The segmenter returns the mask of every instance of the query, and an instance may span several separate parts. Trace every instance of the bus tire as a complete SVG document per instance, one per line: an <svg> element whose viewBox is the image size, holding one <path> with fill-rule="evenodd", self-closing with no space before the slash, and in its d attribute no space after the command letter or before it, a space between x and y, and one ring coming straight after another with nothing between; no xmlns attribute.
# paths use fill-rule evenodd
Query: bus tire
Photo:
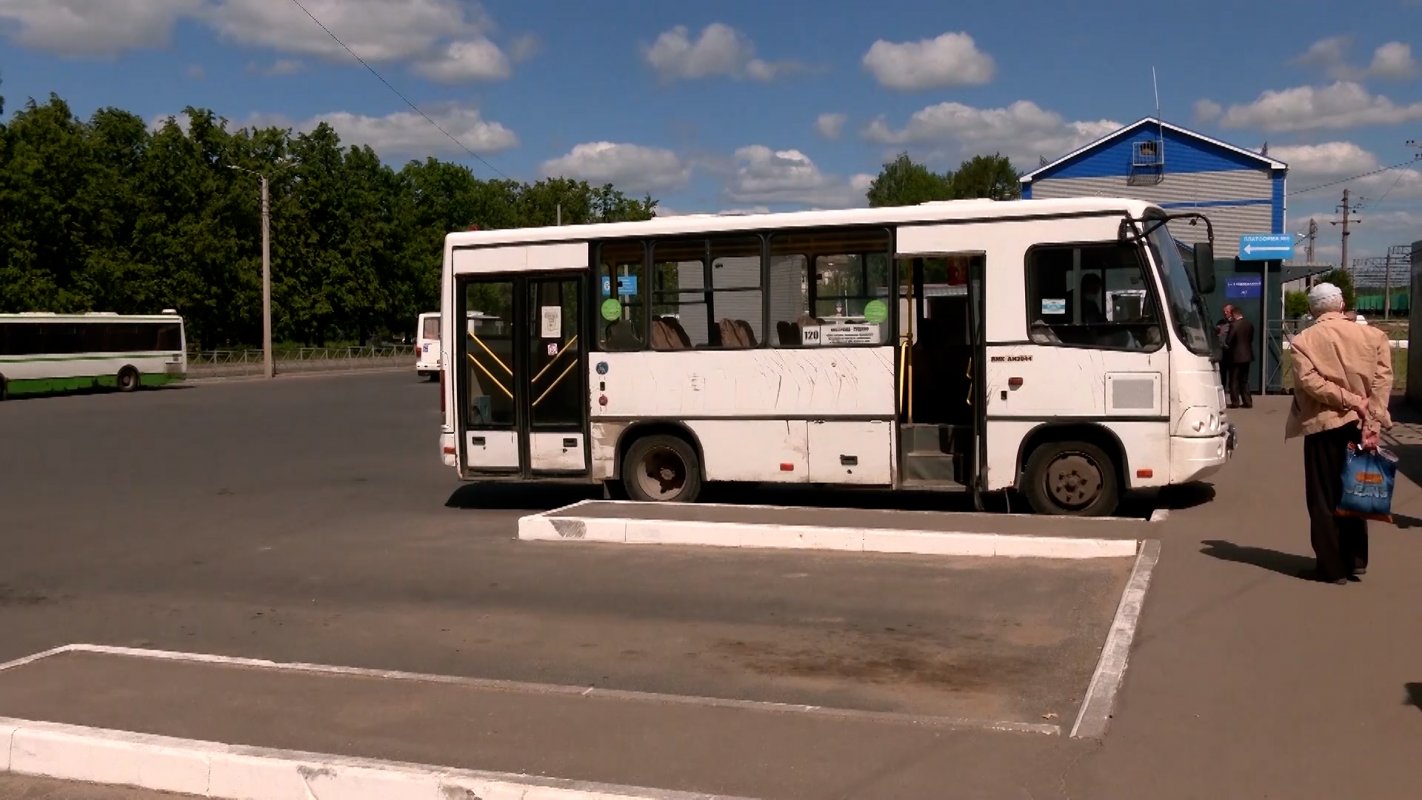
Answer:
<svg viewBox="0 0 1422 800"><path fill-rule="evenodd" d="M133 366L126 366L118 373L117 380L117 388L123 392L132 392L139 388L141 381L138 371Z"/></svg>
<svg viewBox="0 0 1422 800"><path fill-rule="evenodd" d="M1120 482L1117 464L1099 445L1083 441L1049 441L1041 444L1031 452L1024 469L1023 492L1035 513L1070 516L1108 516L1116 511L1120 498Z"/></svg>
<svg viewBox="0 0 1422 800"><path fill-rule="evenodd" d="M645 502L694 502L701 489L701 466L695 450L685 439L670 435L658 434L636 439L628 450L622 466L622 483L631 500Z"/></svg>

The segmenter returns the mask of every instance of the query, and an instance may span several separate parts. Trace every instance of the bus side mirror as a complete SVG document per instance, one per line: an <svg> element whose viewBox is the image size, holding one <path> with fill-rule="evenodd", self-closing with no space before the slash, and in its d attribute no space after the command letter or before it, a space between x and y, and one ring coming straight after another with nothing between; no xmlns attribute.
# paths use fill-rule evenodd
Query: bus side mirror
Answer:
<svg viewBox="0 0 1422 800"><path fill-rule="evenodd" d="M1213 251L1211 243L1195 243L1193 249L1194 271L1197 291L1202 294L1211 294L1216 288Z"/></svg>

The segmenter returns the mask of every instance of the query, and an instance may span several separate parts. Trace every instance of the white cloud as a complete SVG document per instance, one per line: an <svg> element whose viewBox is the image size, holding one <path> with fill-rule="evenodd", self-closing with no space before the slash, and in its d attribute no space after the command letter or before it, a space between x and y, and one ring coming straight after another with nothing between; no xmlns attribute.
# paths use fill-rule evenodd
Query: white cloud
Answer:
<svg viewBox="0 0 1422 800"><path fill-rule="evenodd" d="M1223 113L1223 107L1218 103L1209 99L1202 99L1195 102L1193 109L1196 121L1203 122L1212 122L1218 119Z"/></svg>
<svg viewBox="0 0 1422 800"><path fill-rule="evenodd" d="M1412 54L1411 45L1400 42L1389 42L1376 49L1369 71L1371 75L1382 78L1406 79L1418 74L1418 65Z"/></svg>
<svg viewBox="0 0 1422 800"><path fill-rule="evenodd" d="M1252 103L1231 106L1219 123L1226 128L1249 128L1269 131L1288 132L1324 129L1341 129L1384 124L1393 124L1422 119L1422 101L1400 107L1384 96L1371 94L1360 84L1348 81L1339 81L1324 87L1303 86L1282 90L1265 91Z"/></svg>
<svg viewBox="0 0 1422 800"><path fill-rule="evenodd" d="M468 18L461 3L451 0L410 0L400 3L391 3L384 0L304 0L303 5L358 55L371 61L393 61L420 57L435 49L437 43L448 37L457 37L482 31L482 20ZM242 44L269 47L280 51L340 60L350 59L343 48L296 5L290 2L274 3L269 0L219 0L203 14L207 22L222 36Z"/></svg>
<svg viewBox="0 0 1422 800"><path fill-rule="evenodd" d="M509 58L491 38L494 25L477 4L461 0L303 0L309 15L294 3L269 0L0 0L0 32L25 45L68 55L111 55L131 49L161 46L167 42L176 21L187 19L207 26L224 39L242 45L345 63L351 60L345 49L310 17L315 17L363 59L377 63L407 63L434 80L449 81L504 79L510 74ZM536 38L523 35L509 44L517 60L529 59L537 48Z"/></svg>
<svg viewBox="0 0 1422 800"><path fill-rule="evenodd" d="M663 80L692 79L721 76L768 81L787 71L797 68L793 63L771 63L756 57L754 45L748 37L734 28L722 23L710 23L693 42L687 26L679 25L661 33L652 45L644 49L643 54L646 61Z"/></svg>
<svg viewBox="0 0 1422 800"><path fill-rule="evenodd" d="M70 56L111 56L130 49L160 46L167 42L176 21L182 16L198 11L202 0L0 0L0 31L22 45Z"/></svg>
<svg viewBox="0 0 1422 800"><path fill-rule="evenodd" d="M475 80L500 80L508 78L512 72L509 59L500 48L487 38L478 37L469 40L452 42L446 46L438 57L418 62L415 67L416 71L433 80L449 83L454 83Z"/></svg>
<svg viewBox="0 0 1422 800"><path fill-rule="evenodd" d="M737 149L734 155L735 171L726 188L726 195L732 202L745 204L792 203L820 207L848 207L865 203L862 190L858 191L845 180L825 173L803 152L792 149L775 150L762 145L751 145Z"/></svg>
<svg viewBox="0 0 1422 800"><path fill-rule="evenodd" d="M816 128L820 135L827 139L838 139L848 119L848 115L843 113L824 113L819 115L816 121Z"/></svg>
<svg viewBox="0 0 1422 800"><path fill-rule="evenodd" d="M298 130L311 130L323 120L333 126L346 144L367 144L385 159L407 156L441 155L448 156L465 156L465 152L422 117L412 111L397 112L382 116L370 116L341 111L313 117L295 126ZM426 112L445 130L467 147L481 154L503 151L519 145L516 135L500 123L485 120L477 108L448 106Z"/></svg>
<svg viewBox="0 0 1422 800"><path fill-rule="evenodd" d="M1308 184L1355 175L1377 169L1381 166L1376 156L1351 142L1336 141L1311 145L1285 145L1271 147L1269 155L1288 164L1290 181L1302 188Z"/></svg>
<svg viewBox="0 0 1422 800"><path fill-rule="evenodd" d="M1038 157L1055 158L1119 129L1122 124L1113 120L1067 121L1060 114L1043 109L1031 101L1019 100L1004 108L977 108L954 102L940 103L915 112L903 128L895 130L881 117L869 125L864 134L870 141L891 145L917 144L926 146L940 154L955 152L959 155L997 152L1009 157L1015 165L1036 164Z"/></svg>
<svg viewBox="0 0 1422 800"><path fill-rule="evenodd" d="M582 179L594 184L612 183L624 191L653 193L679 188L685 185L690 175L690 169L675 153L669 150L633 144L600 141L578 144L563 156L544 162L540 169L547 176Z"/></svg>
<svg viewBox="0 0 1422 800"><path fill-rule="evenodd" d="M868 191L877 175L866 173L859 173L852 176L849 181L850 187L857 192L864 193Z"/></svg>
<svg viewBox="0 0 1422 800"><path fill-rule="evenodd" d="M1416 75L1419 69L1408 43L1394 41L1385 43L1375 49L1370 65L1365 68L1354 66L1348 62L1347 54L1353 43L1353 37L1344 35L1325 38L1315 42L1302 54L1293 61L1298 64L1317 67L1336 80L1357 81L1372 77L1388 79L1407 79Z"/></svg>
<svg viewBox="0 0 1422 800"><path fill-rule="evenodd" d="M899 43L876 40L862 59L862 63L882 85L892 89L913 90L953 86L978 85L989 83L995 75L996 65L991 56L979 50L971 36L966 33L949 32L932 39Z"/></svg>

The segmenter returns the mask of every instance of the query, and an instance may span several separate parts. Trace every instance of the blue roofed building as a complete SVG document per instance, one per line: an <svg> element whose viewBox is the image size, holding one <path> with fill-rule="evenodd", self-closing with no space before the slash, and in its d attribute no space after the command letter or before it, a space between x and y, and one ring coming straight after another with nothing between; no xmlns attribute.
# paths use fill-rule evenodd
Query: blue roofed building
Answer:
<svg viewBox="0 0 1422 800"><path fill-rule="evenodd" d="M1283 234L1286 230L1286 163L1258 152L1209 137L1154 117L1144 118L1043 165L1019 178L1024 199L1039 199L1096 196L1131 197L1155 203L1172 212L1197 212L1209 218L1213 231L1217 288L1205 298L1211 315L1218 314L1224 302L1235 303L1257 324L1256 360L1251 382L1253 390L1282 390L1280 331L1284 273L1281 263L1237 259L1241 236L1249 234ZM1186 244L1205 240L1204 225L1171 224L1172 235Z"/></svg>
<svg viewBox="0 0 1422 800"><path fill-rule="evenodd" d="M1088 196L1128 196L1154 202L1171 211L1191 210L1206 214L1215 228L1217 255L1233 255L1243 233L1284 233L1286 164L1263 154L1220 141L1149 116L1021 176L1023 198L1054 198ZM1186 240L1191 231L1173 226L1176 236Z"/></svg>

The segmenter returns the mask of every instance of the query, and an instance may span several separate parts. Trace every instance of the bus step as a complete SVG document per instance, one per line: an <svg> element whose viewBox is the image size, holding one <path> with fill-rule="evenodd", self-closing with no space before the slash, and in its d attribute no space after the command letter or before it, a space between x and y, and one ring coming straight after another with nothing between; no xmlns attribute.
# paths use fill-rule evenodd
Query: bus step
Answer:
<svg viewBox="0 0 1422 800"><path fill-rule="evenodd" d="M936 452L908 452L904 458L904 481L924 481L936 483L957 483L956 479L958 472L957 460L954 455Z"/></svg>
<svg viewBox="0 0 1422 800"><path fill-rule="evenodd" d="M943 426L935 424L902 424L899 428L905 451L912 453L935 454L952 452L952 426Z"/></svg>

